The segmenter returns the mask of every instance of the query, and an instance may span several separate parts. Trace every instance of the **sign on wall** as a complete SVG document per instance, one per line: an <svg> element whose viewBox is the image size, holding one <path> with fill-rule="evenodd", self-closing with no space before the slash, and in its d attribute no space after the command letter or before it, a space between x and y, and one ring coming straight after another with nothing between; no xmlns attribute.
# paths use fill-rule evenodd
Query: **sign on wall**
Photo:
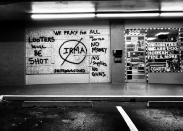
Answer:
<svg viewBox="0 0 183 131"><path fill-rule="evenodd" d="M179 29L172 29L169 28L165 29L154 29L148 30L147 35L147 60L149 68L149 72L181 72L180 53L180 44L178 40L179 36Z"/></svg>
<svg viewBox="0 0 183 131"><path fill-rule="evenodd" d="M109 28L81 27L77 27L71 28L67 27L63 28L57 27L59 28L31 28L26 30L26 75L60 75L63 77L69 74L73 77L76 76L73 74L88 74L88 82L110 82L109 66L110 44L109 32ZM62 79L61 82L62 84Z"/></svg>
<svg viewBox="0 0 183 131"><path fill-rule="evenodd" d="M158 72L156 73L170 72L174 73L183 72L183 29L181 28L151 28L147 29L143 28L145 29L126 29L125 32L125 38L126 58L126 79L128 80L133 78L133 69L139 69L135 72L135 76L137 76L137 74L142 73L142 69L146 69L147 76L149 75L148 72L152 74ZM144 64L141 63L144 62ZM145 57L142 56L144 55Z"/></svg>
<svg viewBox="0 0 183 131"><path fill-rule="evenodd" d="M150 29L127 29L125 33L126 35L130 35L130 37L126 37L126 42L127 48L129 52L132 51L132 52L136 50L141 51L132 43L139 43L136 45L140 46L143 44L140 41L141 38L138 35L143 32L146 36L147 38L146 47L146 65L148 72L183 72L182 60L183 56L182 49L182 41L183 41L182 37L183 37L181 28L152 28ZM133 56L140 56L140 54L134 54L135 55L129 54L129 59L132 60ZM140 62L140 59L135 59L135 62Z"/></svg>

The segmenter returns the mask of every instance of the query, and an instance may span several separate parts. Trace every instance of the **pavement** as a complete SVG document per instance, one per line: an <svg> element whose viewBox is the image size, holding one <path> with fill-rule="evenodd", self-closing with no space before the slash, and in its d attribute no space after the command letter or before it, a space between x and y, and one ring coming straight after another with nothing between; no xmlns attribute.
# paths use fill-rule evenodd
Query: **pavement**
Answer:
<svg viewBox="0 0 183 131"><path fill-rule="evenodd" d="M85 106L72 104L73 105L59 105L55 106L51 105L44 106L43 107L41 103L37 105L28 103L21 103L13 101L14 102L1 103L0 106L0 131L17 131L21 130L32 131L85 131L138 131L179 131L183 130L183 112L182 108L152 108L147 107L145 102L103 102L105 101L97 102L90 102L93 104L86 104Z"/></svg>
<svg viewBox="0 0 183 131"><path fill-rule="evenodd" d="M146 103L123 103L121 105L133 122L139 131L182 131L183 129L183 108L175 107L152 107L150 108L146 106Z"/></svg>
<svg viewBox="0 0 183 131"><path fill-rule="evenodd" d="M135 83L111 84L113 83L100 83L96 84L64 84L42 85L11 86L1 86L0 91L0 126L0 131L17 131L21 130L34 131L60 131L58 130L67 131L114 131L119 130L123 131L129 130L133 131L134 130L146 131L173 130L179 131L183 130L183 112L182 107L178 107L176 104L182 105L183 99L183 85L157 84ZM175 105L167 107L165 102L169 102L168 105ZM147 102L150 106L147 106ZM163 107L159 105L165 105Z"/></svg>
<svg viewBox="0 0 183 131"><path fill-rule="evenodd" d="M26 105L26 107L21 105L22 104L14 102L12 103L5 103L0 106L0 117L1 115L0 122L0 130L3 131L21 131L19 130L28 131L116 131L118 130L123 131L128 131L129 129L126 123L118 111L114 106L98 106L96 105L91 107L91 106L79 106L74 105L70 106L51 106L47 107Z"/></svg>

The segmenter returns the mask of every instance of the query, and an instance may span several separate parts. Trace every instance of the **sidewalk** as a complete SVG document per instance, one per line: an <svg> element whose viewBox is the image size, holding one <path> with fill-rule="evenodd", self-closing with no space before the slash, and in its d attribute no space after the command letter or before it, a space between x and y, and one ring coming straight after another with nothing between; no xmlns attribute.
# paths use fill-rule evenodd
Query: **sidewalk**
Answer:
<svg viewBox="0 0 183 131"><path fill-rule="evenodd" d="M0 94L3 95L62 95L66 96L68 95L75 96L79 95L80 96L183 96L183 85L179 85L161 84L156 84L136 83L115 84L109 83L102 83L100 84L62 84L42 85L29 85L22 87L1 87L0 90Z"/></svg>

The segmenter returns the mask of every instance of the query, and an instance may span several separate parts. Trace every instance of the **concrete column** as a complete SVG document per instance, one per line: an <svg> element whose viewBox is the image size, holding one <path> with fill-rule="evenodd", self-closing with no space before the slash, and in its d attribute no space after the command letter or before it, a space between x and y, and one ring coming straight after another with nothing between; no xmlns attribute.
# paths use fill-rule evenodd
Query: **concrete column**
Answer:
<svg viewBox="0 0 183 131"><path fill-rule="evenodd" d="M124 32L124 25L122 21L113 21L110 23L111 31L111 79L112 83L124 83L125 81L125 63L124 59L125 53L124 46L125 48ZM122 63L115 63L114 61L113 50L122 50L123 54L122 55Z"/></svg>

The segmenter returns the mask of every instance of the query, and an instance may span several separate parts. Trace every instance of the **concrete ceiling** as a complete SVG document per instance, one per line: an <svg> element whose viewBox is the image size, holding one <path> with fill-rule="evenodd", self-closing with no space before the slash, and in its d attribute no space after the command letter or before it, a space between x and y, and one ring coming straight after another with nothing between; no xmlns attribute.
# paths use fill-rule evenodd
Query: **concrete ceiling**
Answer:
<svg viewBox="0 0 183 131"><path fill-rule="evenodd" d="M72 1L64 0L60 1L38 0L1 0L0 5L0 20L13 20L26 19L27 16L32 13L70 13L85 12L85 9L87 9L86 12L98 12L103 13L110 12L114 13L133 12L150 12L167 11L165 12L174 11L183 12L183 1L181 0L95 0L97 1L83 0L78 1L74 0Z"/></svg>

